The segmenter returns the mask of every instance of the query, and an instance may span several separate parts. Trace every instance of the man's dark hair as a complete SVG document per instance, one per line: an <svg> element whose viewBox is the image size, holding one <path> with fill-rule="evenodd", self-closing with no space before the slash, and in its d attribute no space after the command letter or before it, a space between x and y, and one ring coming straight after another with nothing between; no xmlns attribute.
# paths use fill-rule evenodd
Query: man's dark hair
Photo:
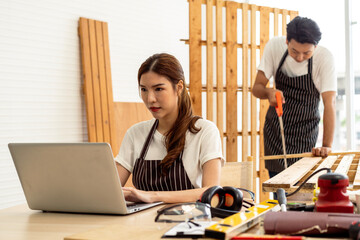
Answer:
<svg viewBox="0 0 360 240"><path fill-rule="evenodd" d="M287 39L289 43L291 39L293 39L300 43L310 43L316 45L317 45L321 38L321 34L320 29L316 22L308 18L304 17L296 16L292 21L287 24Z"/></svg>

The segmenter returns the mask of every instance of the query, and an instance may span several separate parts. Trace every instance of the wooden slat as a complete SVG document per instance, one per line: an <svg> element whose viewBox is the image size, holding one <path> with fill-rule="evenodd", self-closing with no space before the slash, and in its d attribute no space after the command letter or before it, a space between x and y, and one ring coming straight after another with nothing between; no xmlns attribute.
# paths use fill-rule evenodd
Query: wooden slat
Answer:
<svg viewBox="0 0 360 240"><path fill-rule="evenodd" d="M307 152L309 153L292 154L288 154L287 157L288 158L298 158L307 157L311 157L313 156L311 152ZM347 151L345 152L332 152L327 155L331 156L344 155L355 154L359 154L360 152L358 151ZM272 155L270 156L265 156L261 158L264 160L269 160L283 158L283 155Z"/></svg>
<svg viewBox="0 0 360 240"><path fill-rule="evenodd" d="M113 152L114 156L118 155L117 154L118 149L114 149L115 148L113 147L118 145L117 140L117 134L115 121L114 110L113 90L112 85L111 67L110 62L110 51L108 33L108 25L106 22L102 22L103 37L104 51L105 71L106 77L107 97L108 97L107 101L108 107L109 120L110 132L110 143L113 149Z"/></svg>
<svg viewBox="0 0 360 240"><path fill-rule="evenodd" d="M213 71L213 9L212 0L207 0L206 11L206 19L207 51L207 84L206 99L207 119L211 121L213 121Z"/></svg>
<svg viewBox="0 0 360 240"><path fill-rule="evenodd" d="M223 96L223 43L223 39L222 30L223 32L222 23L222 11L223 1L221 0L217 0L216 3L216 61L217 83L217 91L216 89L217 95L216 93L217 99L217 126L219 130L221 137L222 140L223 138L224 131L223 129L224 123L224 119Z"/></svg>
<svg viewBox="0 0 360 240"><path fill-rule="evenodd" d="M287 16L289 11L284 9L282 11L282 36L286 36L287 18Z"/></svg>
<svg viewBox="0 0 360 240"><path fill-rule="evenodd" d="M84 85L83 89L84 89L86 107L87 119L88 138L89 142L96 142L96 130L95 115L93 101L94 101L93 96L93 89L91 79L92 78L91 63L89 33L88 28L89 30L88 20L84 18L80 18L79 23L79 31L81 50L82 70Z"/></svg>
<svg viewBox="0 0 360 240"><path fill-rule="evenodd" d="M226 39L227 43L226 50L226 85L227 89L226 98L226 130L227 134L226 145L226 157L227 161L232 162L237 162L237 90L237 50L236 46L237 40L237 3L233 2L226 2Z"/></svg>
<svg viewBox="0 0 360 240"><path fill-rule="evenodd" d="M325 158L321 163L314 171L314 172L322 168L331 168L335 162L337 160L338 156L330 156L326 158ZM309 188L314 189L315 186L318 180L318 177L323 174L326 173L322 171L316 174L308 180L308 181L304 186L305 188Z"/></svg>
<svg viewBox="0 0 360 240"><path fill-rule="evenodd" d="M104 140L103 130L101 126L102 126L102 121L101 100L99 78L98 60L97 55L96 31L95 28L95 21L91 19L89 19L89 27L90 49L91 60L92 80L93 89L94 107L95 116L96 128L96 141L99 142L103 142Z"/></svg>
<svg viewBox="0 0 360 240"><path fill-rule="evenodd" d="M189 89L191 96L194 111L195 115L202 116L201 106L202 108L201 97L201 82L202 76L201 78L202 73L201 68L201 42L200 44L201 38L201 0L189 0L189 57L190 61L189 68L190 73L189 74L190 78Z"/></svg>
<svg viewBox="0 0 360 240"><path fill-rule="evenodd" d="M290 18L290 22L292 20L298 15L298 11L289 11Z"/></svg>
<svg viewBox="0 0 360 240"><path fill-rule="evenodd" d="M279 173L279 174L263 183L263 188L268 190L271 189L271 190L279 188L285 188L287 189L291 187L295 184L315 166L322 158L320 157L312 157L310 158L303 158L298 161L285 170Z"/></svg>
<svg viewBox="0 0 360 240"><path fill-rule="evenodd" d="M353 183L353 189L360 189L360 165L358 161L358 164L356 172Z"/></svg>
<svg viewBox="0 0 360 240"><path fill-rule="evenodd" d="M256 42L256 7L255 5L251 5L251 64L250 68L251 74L250 72L251 80L251 90L253 86L255 81L256 75L256 46L255 48ZM257 120L258 122L257 113L257 99L255 96L251 95L251 155L253 159L257 160L257 133L258 135L257 126ZM256 186L257 173L256 168L256 163L254 163L253 166L253 186Z"/></svg>
<svg viewBox="0 0 360 240"><path fill-rule="evenodd" d="M248 53L249 48L248 47L249 38L248 19L248 15L249 5L244 3L242 10L242 41L243 45L242 54L242 84L243 88L242 97L242 161L246 161L248 154L248 119L249 115L248 106L249 99L248 90L248 68L249 64Z"/></svg>
<svg viewBox="0 0 360 240"><path fill-rule="evenodd" d="M265 46L269 39L269 8L267 7L261 7L260 10L260 56L262 56ZM260 158L264 156L264 144L263 129L265 121L265 117L268 106L269 105L267 100L260 100L260 114L259 118L260 124L259 128L260 132L260 150L259 148L260 154ZM260 161L259 164L260 184L264 182L268 179L268 172L265 168L265 164L264 161ZM262 191L260 191L260 201L263 201L269 198L269 195L265 193Z"/></svg>
<svg viewBox="0 0 360 240"><path fill-rule="evenodd" d="M108 100L106 77L105 68L104 49L103 36L102 25L100 21L95 21L96 48L97 52L99 79L100 102L101 106L101 118L102 122L101 124L103 132L103 141L109 143L110 143L110 132L109 119Z"/></svg>
<svg viewBox="0 0 360 240"><path fill-rule="evenodd" d="M347 175L348 172L350 168L350 166L352 162L355 155L353 154L349 155L344 155L340 162L340 163L334 172L336 173L340 173L346 175Z"/></svg>
<svg viewBox="0 0 360 240"><path fill-rule="evenodd" d="M278 21L279 17L279 10L280 9L276 8L274 10L274 36L278 36L279 35L278 31L279 23Z"/></svg>

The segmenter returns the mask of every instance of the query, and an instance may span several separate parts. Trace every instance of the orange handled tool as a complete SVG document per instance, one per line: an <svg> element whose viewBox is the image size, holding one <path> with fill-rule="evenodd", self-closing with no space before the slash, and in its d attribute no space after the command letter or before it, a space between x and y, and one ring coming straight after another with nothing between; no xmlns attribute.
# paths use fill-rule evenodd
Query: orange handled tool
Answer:
<svg viewBox="0 0 360 240"><path fill-rule="evenodd" d="M282 102L282 96L280 91L277 91L275 95L277 103L277 106L275 107L277 114L279 118L280 130L281 132L282 142L284 157L284 164L285 170L287 167L286 148L285 143L284 130L282 117L283 113Z"/></svg>
<svg viewBox="0 0 360 240"><path fill-rule="evenodd" d="M281 117L283 115L282 100L281 92L277 91L275 96L276 98L277 103L276 110L278 116Z"/></svg>

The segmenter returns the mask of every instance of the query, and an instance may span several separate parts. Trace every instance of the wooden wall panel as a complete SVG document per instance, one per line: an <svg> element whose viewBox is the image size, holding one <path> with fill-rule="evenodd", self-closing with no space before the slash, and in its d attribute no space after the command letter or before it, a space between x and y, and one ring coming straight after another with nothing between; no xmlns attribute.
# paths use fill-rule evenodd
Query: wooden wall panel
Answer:
<svg viewBox="0 0 360 240"><path fill-rule="evenodd" d="M254 160L252 180L255 189L257 177L261 178L260 183L268 179L268 173L264 165L263 127L268 106L268 101L260 101L251 95L252 87L255 81L256 75L257 60L262 54L270 35L270 16L274 17L274 36L286 34L286 26L288 19L293 19L299 12L282 9L258 6L251 4L217 0L189 0L190 31L189 40L183 40L190 45L190 93L194 104L195 114L202 114L201 108L206 107L206 117L210 120L216 121L221 136L225 138L226 160L230 162L238 162L245 161L250 154ZM201 24L201 4L206 4L206 24ZM206 46L206 64L201 64L201 46ZM202 85L201 77L202 67L206 67L206 85ZM216 42L213 41L213 18L216 18ZM206 40L201 40L201 26L206 26ZM201 98L201 92L206 92L206 104L202 107ZM239 115L238 106L238 98L241 94L241 103L242 111ZM224 62L225 60L226 87L223 86ZM240 135L242 144L240 157L238 146L238 139ZM216 69L216 87L213 86L214 68ZM223 29L223 11L225 7L225 15L226 27ZM260 200L268 199L268 194L261 194ZM238 66L238 60L241 56L243 66ZM213 103L214 91L216 96L216 108ZM238 48L242 48L242 54L238 57ZM257 23L257 13L259 13L261 22ZM224 46L226 50L226 57L222 56ZM226 105L224 110L224 94L226 94ZM216 56L212 55L214 46L216 50ZM216 67L213 66L214 57L216 58ZM241 19L241 26L238 26L238 18ZM217 8L213 17L213 6ZM238 121L242 128L240 132L238 128ZM241 43L238 42L238 35L241 36ZM251 144L251 152L249 153L249 144ZM256 43L258 37L261 44ZM259 164L259 171L255 168ZM215 114L217 119L212 119ZM222 40L225 34L226 40ZM224 130L224 120L226 129Z"/></svg>

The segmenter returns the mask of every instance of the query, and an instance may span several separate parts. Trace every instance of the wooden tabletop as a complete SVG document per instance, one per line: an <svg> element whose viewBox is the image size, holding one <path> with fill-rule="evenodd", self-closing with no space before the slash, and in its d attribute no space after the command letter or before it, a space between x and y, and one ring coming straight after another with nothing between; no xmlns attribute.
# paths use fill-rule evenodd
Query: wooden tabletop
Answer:
<svg viewBox="0 0 360 240"><path fill-rule="evenodd" d="M24 239L29 240L45 240L57 239L61 240L98 239L107 240L130 239L160 239L163 234L176 224L158 223L154 222L156 211L163 206L161 205L136 213L124 216L114 215L77 214L65 213L53 213L30 210L26 204L20 205L0 210L0 239L5 239L20 240ZM263 229L259 226L255 226L244 234L252 234L259 235L263 234Z"/></svg>

